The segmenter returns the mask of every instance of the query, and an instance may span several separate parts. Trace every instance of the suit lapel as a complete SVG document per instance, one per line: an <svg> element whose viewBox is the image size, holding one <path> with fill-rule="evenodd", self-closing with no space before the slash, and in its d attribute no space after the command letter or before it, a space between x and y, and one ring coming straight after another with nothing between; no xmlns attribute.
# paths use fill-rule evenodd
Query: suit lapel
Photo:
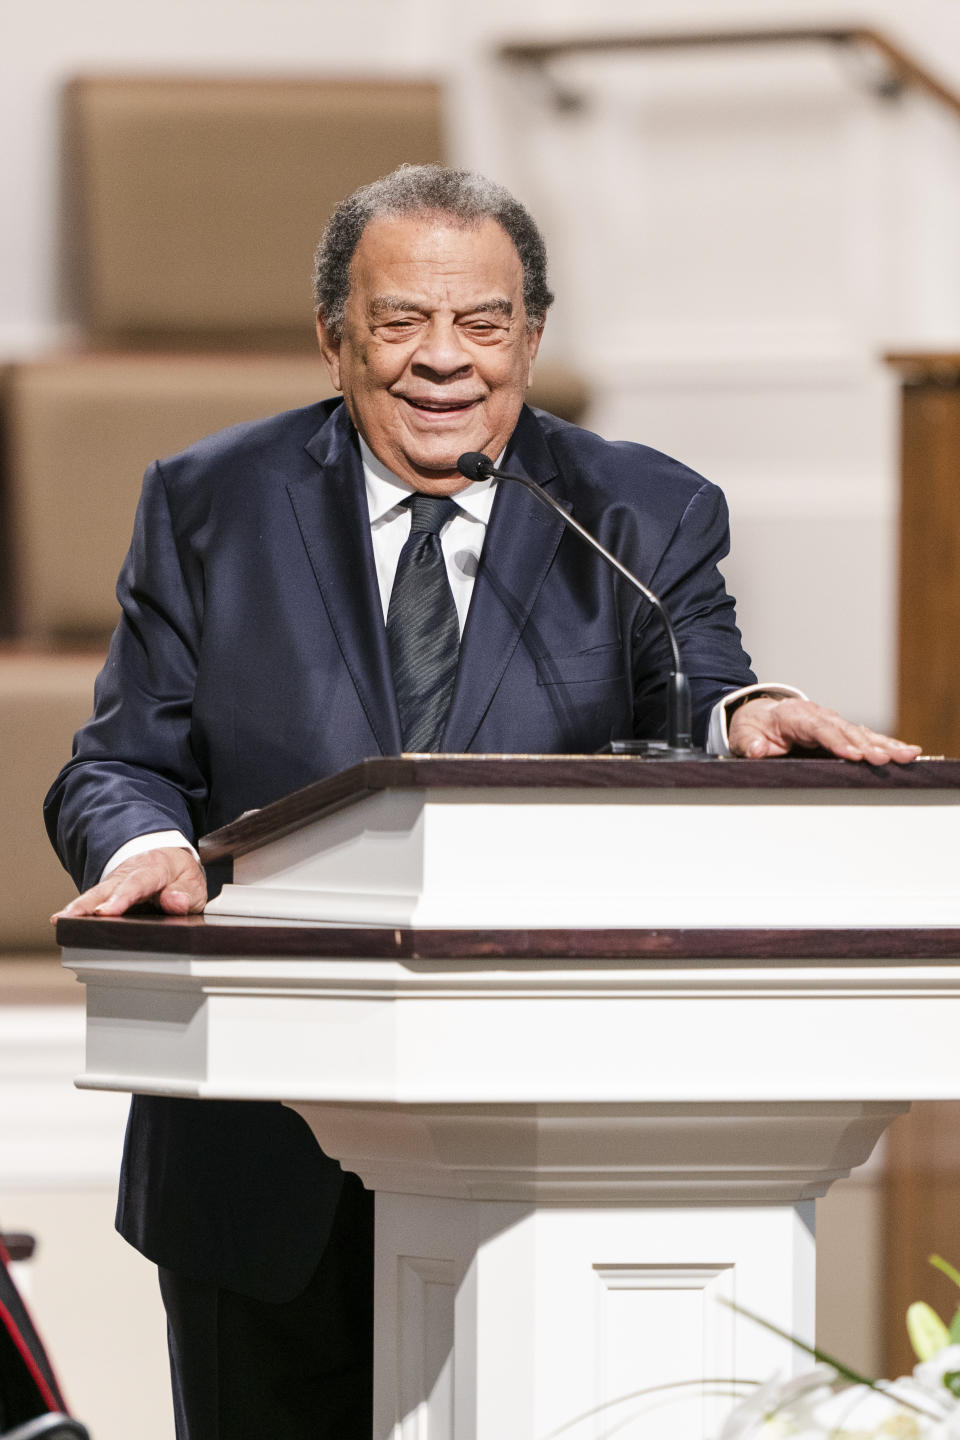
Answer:
<svg viewBox="0 0 960 1440"><path fill-rule="evenodd" d="M401 748L400 728L390 668L381 603L376 578L362 467L355 435L344 405L340 405L304 448L315 463L308 472L287 482L287 491L295 513L303 542L343 657L382 752L395 755Z"/></svg>
<svg viewBox="0 0 960 1440"><path fill-rule="evenodd" d="M466 752L496 692L553 559L564 530L564 523L523 487L503 480L498 488L482 552L462 640L457 680L443 739L444 751ZM547 486L556 476L556 466L534 415L525 406L504 460L504 469L521 473Z"/></svg>

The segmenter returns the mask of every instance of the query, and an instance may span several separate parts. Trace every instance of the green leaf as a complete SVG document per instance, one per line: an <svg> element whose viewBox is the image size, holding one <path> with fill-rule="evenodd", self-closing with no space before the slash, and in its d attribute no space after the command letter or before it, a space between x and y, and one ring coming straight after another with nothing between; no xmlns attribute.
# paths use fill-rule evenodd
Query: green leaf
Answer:
<svg viewBox="0 0 960 1440"><path fill-rule="evenodd" d="M948 1371L943 1376L943 1382L945 1386L953 1396L960 1398L960 1371Z"/></svg>
<svg viewBox="0 0 960 1440"><path fill-rule="evenodd" d="M949 1330L950 1342L953 1344L960 1344L960 1308L959 1306L953 1317Z"/></svg>
<svg viewBox="0 0 960 1440"><path fill-rule="evenodd" d="M717 1301L772 1333L788 1341L820 1362L831 1366L839 1376L883 1394L888 1393L884 1382L877 1382L855 1371L833 1356L793 1335L755 1313L721 1295ZM929 1419L929 1410L918 1405L904 1395L898 1394L896 1398L899 1406Z"/></svg>
<svg viewBox="0 0 960 1440"><path fill-rule="evenodd" d="M940 1318L926 1302L915 1302L908 1307L906 1321L909 1339L916 1355L921 1362L929 1360L941 1350L950 1344L950 1334Z"/></svg>
<svg viewBox="0 0 960 1440"><path fill-rule="evenodd" d="M930 1264L941 1271L960 1288L960 1272L952 1265L937 1254L934 1254L928 1257Z"/></svg>

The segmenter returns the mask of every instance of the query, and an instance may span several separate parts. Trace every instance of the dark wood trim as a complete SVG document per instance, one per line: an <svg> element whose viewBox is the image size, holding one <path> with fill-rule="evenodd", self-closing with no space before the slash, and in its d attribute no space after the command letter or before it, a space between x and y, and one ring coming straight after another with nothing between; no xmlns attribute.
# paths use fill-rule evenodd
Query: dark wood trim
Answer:
<svg viewBox="0 0 960 1440"><path fill-rule="evenodd" d="M234 821L202 838L198 846L204 863L234 858L383 790L419 788L608 789L805 790L816 789L923 790L960 788L960 760L935 760L877 767L835 759L787 758L776 760L693 762L652 761L628 756L567 756L433 755L371 758L326 780L321 780Z"/></svg>
<svg viewBox="0 0 960 1440"><path fill-rule="evenodd" d="M917 1360L909 1343L904 1318L909 1303L923 1299L949 1324L957 1308L957 1288L929 1263L929 1256L935 1252L955 1262L960 1249L960 1103L955 1101L928 1101L912 1103L910 1112L896 1120L885 1135L886 1148L882 1182L881 1273L883 1285L879 1310L883 1343L880 1374L907 1375Z"/></svg>
<svg viewBox="0 0 960 1440"><path fill-rule="evenodd" d="M374 762L363 763L339 774L301 789L259 810L250 812L199 839L198 848L202 862L206 864L237 857L362 800L375 789L388 788L383 785L367 785L364 767Z"/></svg>
<svg viewBox="0 0 960 1440"><path fill-rule="evenodd" d="M918 351L914 352L890 352L883 356L886 363L899 372L904 385L930 384L951 386L960 383L960 351Z"/></svg>
<svg viewBox="0 0 960 1440"><path fill-rule="evenodd" d="M960 96L929 71L922 63L883 33L870 27L854 26L814 26L810 27L767 27L759 29L727 29L715 31L674 31L670 32L586 34L549 40L512 42L498 47L497 55L504 62L531 65L543 65L554 59L576 55L677 49L787 45L816 42L840 45L864 45L877 51L888 64L896 82L920 89L960 118Z"/></svg>
<svg viewBox="0 0 960 1440"><path fill-rule="evenodd" d="M902 394L901 441L901 489L899 523L899 619L897 732L932 750L948 751L960 744L960 677L957 670L957 630L960 619L960 429L960 386L941 383L905 384Z"/></svg>
<svg viewBox="0 0 960 1440"><path fill-rule="evenodd" d="M960 928L759 929L461 930L419 930L388 927L320 926L305 922L232 923L198 916L172 917L139 914L110 919L90 917L61 919L57 926L57 941L66 948L203 956L255 956L268 959L311 958L496 961L506 958L537 960L677 961L704 960L870 962L890 959L921 962L960 960Z"/></svg>

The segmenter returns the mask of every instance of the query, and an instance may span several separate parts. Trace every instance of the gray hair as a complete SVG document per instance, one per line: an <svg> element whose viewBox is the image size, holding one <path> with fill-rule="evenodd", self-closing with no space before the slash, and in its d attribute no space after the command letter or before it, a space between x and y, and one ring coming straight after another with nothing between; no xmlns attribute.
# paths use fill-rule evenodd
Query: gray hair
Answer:
<svg viewBox="0 0 960 1440"><path fill-rule="evenodd" d="M341 335L350 282L349 269L355 250L367 225L375 218L423 214L445 215L460 224L473 227L488 219L496 221L512 240L522 264L523 295L528 327L534 330L542 325L554 297L548 287L546 249L541 233L529 212L506 188L477 173L430 164L418 165L405 164L390 174L357 190L335 208L314 255L314 297L317 310L335 339Z"/></svg>

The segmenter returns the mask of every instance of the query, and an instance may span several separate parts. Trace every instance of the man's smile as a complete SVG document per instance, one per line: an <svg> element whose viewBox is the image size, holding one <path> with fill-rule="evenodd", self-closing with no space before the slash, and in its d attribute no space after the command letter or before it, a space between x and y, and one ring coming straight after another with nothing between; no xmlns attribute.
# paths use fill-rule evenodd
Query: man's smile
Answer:
<svg viewBox="0 0 960 1440"><path fill-rule="evenodd" d="M480 398L453 399L449 398L436 398L402 395L397 397L418 414L435 419L459 416L481 404Z"/></svg>

